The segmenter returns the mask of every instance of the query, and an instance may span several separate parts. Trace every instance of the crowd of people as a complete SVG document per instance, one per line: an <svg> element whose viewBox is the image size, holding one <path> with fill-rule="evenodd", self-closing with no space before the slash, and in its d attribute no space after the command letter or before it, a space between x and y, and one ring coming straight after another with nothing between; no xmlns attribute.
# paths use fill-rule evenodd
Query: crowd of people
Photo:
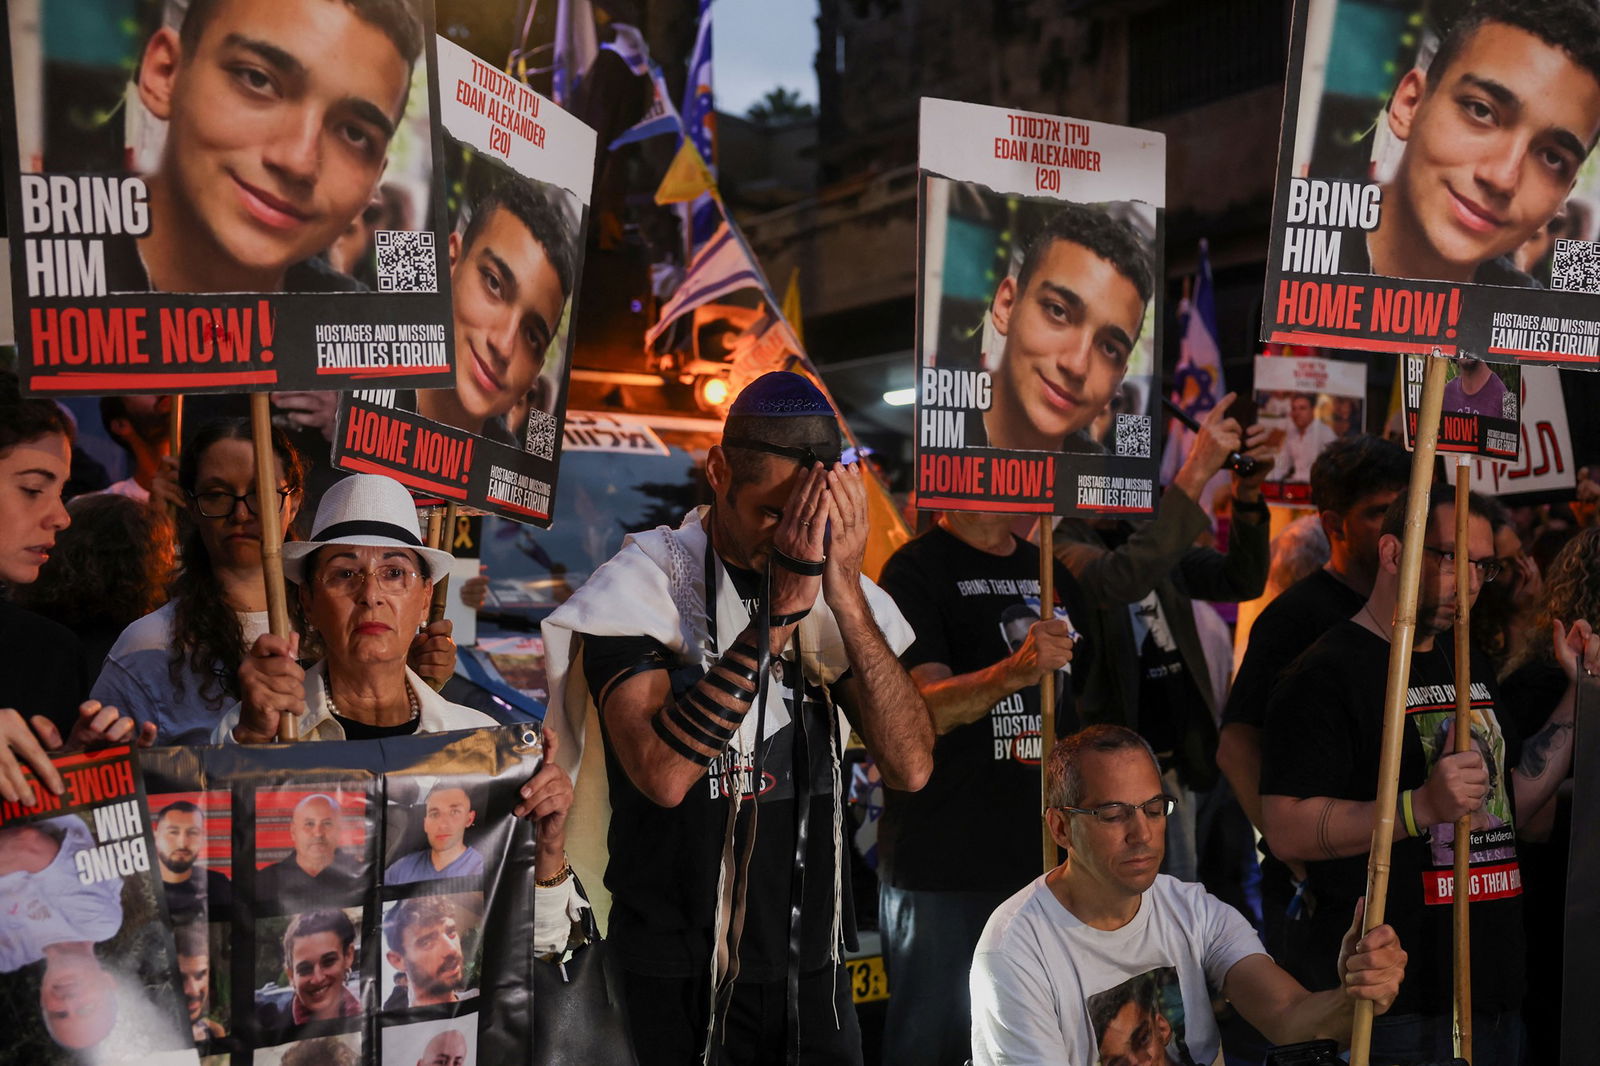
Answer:
<svg viewBox="0 0 1600 1066"><path fill-rule="evenodd" d="M582 745L601 744L609 803L609 922L640 1062L860 1062L862 1041L842 962L856 939L842 751L854 731L887 790L879 833L880 925L891 988L884 1062L1212 1062L1230 1011L1270 1042L1348 1038L1356 1000L1376 1003L1375 1062L1423 1063L1449 1056L1453 827L1472 816L1475 1063L1538 1061L1549 1052L1552 968L1525 965L1560 910L1574 719L1600 652L1590 621L1600 608L1600 486L1584 475L1571 505L1511 508L1472 494L1466 543L1457 543L1453 489L1429 497L1386 924L1360 935L1391 626L1395 614L1409 457L1395 444L1360 434L1326 443L1308 471L1315 514L1273 541L1261 488L1275 457L1264 430L1228 418L1229 396L1205 416L1152 521L1063 520L1056 531L1053 599L1044 603L1039 550L1006 515L944 512L870 580L862 572L869 527L862 467L842 462L837 412L804 376L779 372L757 379L737 397L705 468L714 500L674 527L636 533L546 620L546 760L522 789L517 814L537 822L535 950L560 953L581 907L564 849ZM53 402L24 399L10 375L0 380L0 628L7 636L0 706L0 798L25 802L62 784L46 753L113 742L168 745L273 742L286 715L306 742L491 727L494 718L439 694L455 660L449 624L426 622L433 581L449 557L423 543L411 495L390 478L352 474L324 492L303 538L304 459L281 433L271 439L278 491L260 499L248 423L219 417L199 426L176 457L133 453L143 488L69 499L74 426ZM281 936L292 997L261 1007L286 1028L356 1011L345 982L357 961L349 919L335 907L357 877L341 848L339 800L307 793L288 816L293 848L255 876L256 890L299 910ZM233 889L198 860L206 812L182 800L156 811L154 827L195 1038L218 1037L201 922ZM448 877L484 860L463 839L476 814L470 783L443 781L422 798L429 845L390 864L398 881ZM393 909L383 927L397 995L430 1004L467 994L410 959L415 925L461 969L456 917ZM1454 750L1455 557L1466 555L1474 601L1471 750ZM278 508L293 632L268 633L260 515ZM1057 741L1047 764L1044 820L1063 860L1040 876L1041 685L1057 693ZM1252 600L1275 593L1249 630L1235 675L1230 631L1210 603ZM1258 461L1233 475L1225 546L1218 546L1202 494L1242 454ZM67 845L48 833L0 861L39 875ZM1072 256L1041 254L1045 285ZM1057 435L1085 428L1045 410ZM68 947L39 943L38 958L70 957Z"/></svg>
<svg viewBox="0 0 1600 1066"><path fill-rule="evenodd" d="M1276 458L1265 429L1229 418L1230 395L1206 414L1152 521L1064 520L1056 527L1053 595L1043 596L1040 552L1007 515L946 512L887 561L878 584L862 573L870 527L862 466L844 462L837 411L805 376L775 371L741 392L705 465L713 501L674 527L637 532L543 623L549 695L543 764L522 787L516 813L537 823L534 950L562 952L582 905L564 849L582 746L601 745L607 794L609 924L640 1062L860 1062L862 1041L843 960L856 941L843 749L857 735L886 787L878 850L879 920L891 985L885 1063L1212 1062L1226 1022L1278 1043L1349 1035L1355 1001L1375 1002L1374 1061L1423 1064L1451 1048L1451 897L1455 823L1472 816L1475 1064L1544 1060L1557 970L1525 964L1560 908L1575 710L1600 662L1597 484L1584 473L1571 505L1509 508L1474 493L1460 544L1452 489L1429 497L1386 923L1361 935L1389 645L1398 597L1408 458L1398 445L1364 434L1327 441L1308 469L1314 514L1273 539L1261 488ZM275 493L258 495L251 427L235 417L205 420L174 457L131 402L104 411L136 474L117 490L71 498L73 424L53 402L21 399L15 377L0 375L0 647L0 799L32 803L35 784L61 789L47 752L117 742L170 745L271 743L291 716L303 741L372 739L495 726L495 718L442 696L456 656L449 623L426 621L434 583L449 554L423 544L412 496L391 478L356 474L331 483L304 524L305 456L274 433ZM291 996L260 1009L283 1029L351 1016L354 929L337 904L356 884L336 796L306 793L288 816L292 849L254 875L255 891L298 911L280 935ZM1002 362L1030 360L1114 396L1127 361L1094 321L1042 332L1028 324L1035 289L1070 290L1085 260L1123 279L1130 324L1149 292L1148 263L1110 237L1088 244L1047 228L1017 294ZM184 800L156 811L154 827L195 1038L219 1037L200 922L233 888L198 860L206 812ZM436 913L396 906L383 920L397 1003L449 1003L465 996L456 903ZM477 816L470 782L443 781L421 798L429 846L391 860L397 882L482 872L464 833ZM1454 750L1456 560L1465 555L1474 603L1470 751ZM1046 403L1037 381L1015 373L1016 413L1042 441L1083 435L1100 408ZM261 517L277 508L292 631L268 632ZM0 858L51 909L41 880L68 842L45 829ZM1040 876L1041 686L1056 692L1057 740L1046 767L1043 819L1063 859ZM1211 604L1251 600L1274 590L1232 665L1232 633ZM63 920L73 938L27 946L28 962L82 956L83 934ZM1202 504L1208 485L1230 476L1225 545Z"/></svg>

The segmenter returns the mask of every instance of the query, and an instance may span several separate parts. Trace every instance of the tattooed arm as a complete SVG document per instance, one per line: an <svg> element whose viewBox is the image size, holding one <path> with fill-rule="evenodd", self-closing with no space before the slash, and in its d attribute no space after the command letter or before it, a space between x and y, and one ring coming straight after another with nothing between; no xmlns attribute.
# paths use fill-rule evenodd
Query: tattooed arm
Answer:
<svg viewBox="0 0 1600 1066"><path fill-rule="evenodd" d="M1574 737L1575 710L1580 685L1589 700L1600 698L1600 685L1594 675L1600 672L1600 640L1588 622L1579 620L1569 630L1558 620L1553 623L1553 647L1556 660L1568 678L1568 686L1542 729L1524 742L1520 761L1513 771L1512 782L1518 810L1529 817L1546 805L1571 769Z"/></svg>

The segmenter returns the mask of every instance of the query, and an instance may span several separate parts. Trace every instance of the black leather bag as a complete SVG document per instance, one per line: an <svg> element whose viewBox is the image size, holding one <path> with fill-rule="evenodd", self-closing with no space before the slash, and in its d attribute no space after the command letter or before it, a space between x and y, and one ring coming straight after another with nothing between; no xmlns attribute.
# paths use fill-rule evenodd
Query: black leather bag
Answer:
<svg viewBox="0 0 1600 1066"><path fill-rule="evenodd" d="M623 990L621 969L600 933L591 908L585 908L583 926L587 941L563 964L534 960L534 1030L530 1066L557 1066L561 1064L605 1064L609 1066L638 1066L631 1042Z"/></svg>

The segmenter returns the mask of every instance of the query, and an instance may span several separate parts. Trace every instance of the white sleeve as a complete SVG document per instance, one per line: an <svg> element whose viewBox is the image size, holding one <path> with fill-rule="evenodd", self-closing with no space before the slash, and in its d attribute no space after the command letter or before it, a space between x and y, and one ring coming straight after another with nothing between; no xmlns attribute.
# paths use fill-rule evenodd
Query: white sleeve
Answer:
<svg viewBox="0 0 1600 1066"><path fill-rule="evenodd" d="M988 951L976 953L970 976L971 1016L971 1044L974 1066L1060 1066L1067 1061L1067 1045L1054 994L1036 959L1019 959L1000 952Z"/></svg>
<svg viewBox="0 0 1600 1066"><path fill-rule="evenodd" d="M1227 973L1236 963L1251 955L1267 953L1254 929L1238 910L1195 885L1194 900L1200 911L1197 927L1203 931L1202 964L1210 988L1219 992L1223 987Z"/></svg>
<svg viewBox="0 0 1600 1066"><path fill-rule="evenodd" d="M574 878L570 876L562 884L551 887L535 886L533 940L532 951L536 956L566 951L574 922L581 921L581 910L591 905L578 893Z"/></svg>

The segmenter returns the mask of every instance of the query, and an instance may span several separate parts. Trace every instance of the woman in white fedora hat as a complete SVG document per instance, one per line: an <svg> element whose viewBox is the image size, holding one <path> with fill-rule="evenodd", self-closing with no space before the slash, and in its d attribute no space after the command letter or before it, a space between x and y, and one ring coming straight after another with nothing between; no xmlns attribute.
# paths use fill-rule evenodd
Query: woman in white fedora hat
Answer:
<svg viewBox="0 0 1600 1066"><path fill-rule="evenodd" d="M283 544L285 576L296 585L309 628L320 637L326 656L307 671L298 664L299 637L259 636L239 670L240 705L216 727L215 742L268 743L276 739L279 720L285 714L298 716L301 740L365 739L493 726L499 724L483 712L447 701L406 665L412 638L423 623L432 594L432 575L447 570L451 555L422 544L411 494L397 481L380 475L353 475L335 484L321 499L310 539ZM516 813L539 823L535 875L542 889L559 889L566 908L547 906L541 891L535 914L551 920L550 940L565 946L567 925L556 916L575 907L564 849L566 818L574 796L571 780L553 761L559 738L545 730L545 758L540 770L523 786ZM537 921L535 942L543 942L544 921Z"/></svg>

